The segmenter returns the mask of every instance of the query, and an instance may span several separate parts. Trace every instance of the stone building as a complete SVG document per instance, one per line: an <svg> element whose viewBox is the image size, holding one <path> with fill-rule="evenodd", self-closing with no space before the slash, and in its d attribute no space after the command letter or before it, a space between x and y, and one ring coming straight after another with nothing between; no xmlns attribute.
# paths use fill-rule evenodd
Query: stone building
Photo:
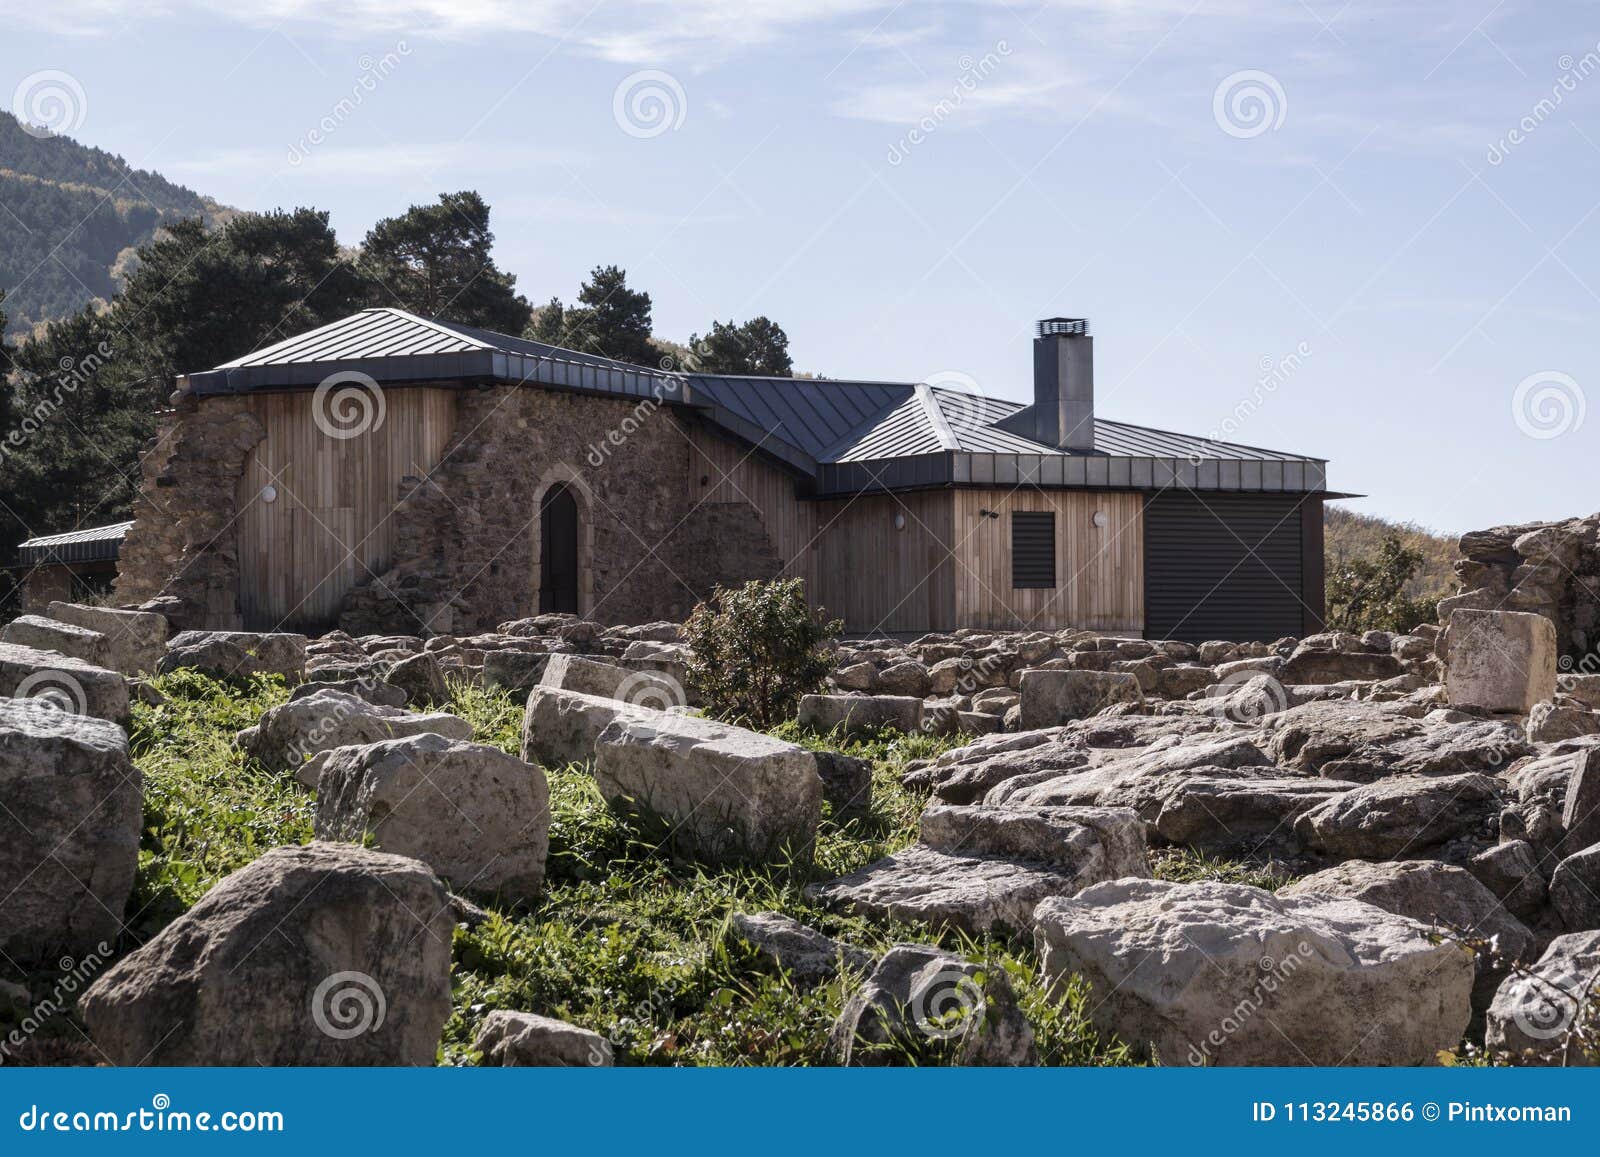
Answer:
<svg viewBox="0 0 1600 1157"><path fill-rule="evenodd" d="M18 591L18 607L23 613L42 612L53 601L92 602L110 594L117 572L117 564L121 543L133 523L120 523L31 538L18 545L15 564L10 568Z"/></svg>
<svg viewBox="0 0 1600 1157"><path fill-rule="evenodd" d="M543 610L567 610L612 623L681 618L717 585L790 574L805 577L811 598L859 632L1075 626L1177 638L1273 638L1315 631L1323 616L1322 501L1327 497L1325 461L1106 421L1094 413L1092 338L1080 319L1042 321L1034 345L1034 402L1026 406L951 384L722 377L647 369L391 309L372 309L180 380L121 550L116 599L132 604L158 597L184 627L466 633Z"/></svg>

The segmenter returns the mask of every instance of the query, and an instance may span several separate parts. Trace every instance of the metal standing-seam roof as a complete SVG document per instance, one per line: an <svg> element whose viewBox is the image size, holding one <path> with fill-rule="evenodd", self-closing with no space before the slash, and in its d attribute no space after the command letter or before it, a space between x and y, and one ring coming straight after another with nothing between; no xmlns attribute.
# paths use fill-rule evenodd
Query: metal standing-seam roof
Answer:
<svg viewBox="0 0 1600 1157"><path fill-rule="evenodd" d="M461 385L488 382L537 385L635 397L652 397L696 410L713 423L815 480L818 493L971 484L1326 492L1326 460L1095 418L1094 450L1065 449L1035 441L1016 430L1024 404L943 386L914 383L710 375L653 369L389 308L368 309L184 379L198 395L308 388L337 373L365 374L380 383Z"/></svg>
<svg viewBox="0 0 1600 1157"><path fill-rule="evenodd" d="M134 523L126 521L115 524L32 538L19 545L18 552L18 566L56 565L115 560L119 557L121 542Z"/></svg>

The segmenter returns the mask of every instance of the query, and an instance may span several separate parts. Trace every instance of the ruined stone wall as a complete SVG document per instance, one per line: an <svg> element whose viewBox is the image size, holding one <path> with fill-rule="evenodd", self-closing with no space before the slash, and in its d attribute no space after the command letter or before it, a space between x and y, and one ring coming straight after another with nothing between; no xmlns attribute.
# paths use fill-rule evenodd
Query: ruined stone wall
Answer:
<svg viewBox="0 0 1600 1157"><path fill-rule="evenodd" d="M578 500L580 529L580 612L605 624L683 618L714 583L776 574L781 565L753 507L740 503L690 505L686 434L668 409L654 403L504 386L461 394L456 427L440 463L426 479L407 479L396 515L396 564L378 579L350 592L339 625L351 633L469 633L536 612L540 499L550 486L565 482Z"/></svg>
<svg viewBox="0 0 1600 1157"><path fill-rule="evenodd" d="M1553 620L1565 665L1574 670L1580 664L1600 667L1600 514L1570 520L1497 527L1462 535L1459 546L1463 557L1454 564L1463 589L1439 604L1440 621L1447 622L1452 611L1463 608L1534 612Z"/></svg>
<svg viewBox="0 0 1600 1157"><path fill-rule="evenodd" d="M199 399L181 392L173 396L175 411L167 417L143 460L141 489L133 508L134 523L121 547L113 598L121 605L139 604L159 597L167 601L163 609L179 628L236 629L242 625L238 601L239 565L236 533L237 485L247 456L266 433L239 397Z"/></svg>
<svg viewBox="0 0 1600 1157"><path fill-rule="evenodd" d="M693 502L689 440L676 415L653 400L635 401L528 388L502 387L459 392L454 431L439 463L427 476L404 479L396 492L394 564L380 577L353 589L345 599L339 625L352 633L464 634L536 612L540 498L555 483L569 484L580 506L580 612L604 624L682 619L715 585L776 576L784 564L756 507L745 501ZM146 456L133 527L123 545L114 598L125 606L160 598L181 628L240 628L237 492L246 461L266 431L241 398L174 396L176 408Z"/></svg>

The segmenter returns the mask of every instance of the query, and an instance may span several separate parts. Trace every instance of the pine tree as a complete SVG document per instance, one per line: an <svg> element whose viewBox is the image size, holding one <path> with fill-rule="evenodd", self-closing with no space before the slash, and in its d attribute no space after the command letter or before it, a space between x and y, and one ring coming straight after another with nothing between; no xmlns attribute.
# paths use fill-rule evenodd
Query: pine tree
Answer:
<svg viewBox="0 0 1600 1157"><path fill-rule="evenodd" d="M412 206L406 213L378 221L364 238L360 268L371 284L372 303L403 308L426 317L436 317L511 334L521 333L532 313L526 300L515 292L515 276L498 269L491 254L493 235L489 227L490 208L477 192L442 193L437 204Z"/></svg>

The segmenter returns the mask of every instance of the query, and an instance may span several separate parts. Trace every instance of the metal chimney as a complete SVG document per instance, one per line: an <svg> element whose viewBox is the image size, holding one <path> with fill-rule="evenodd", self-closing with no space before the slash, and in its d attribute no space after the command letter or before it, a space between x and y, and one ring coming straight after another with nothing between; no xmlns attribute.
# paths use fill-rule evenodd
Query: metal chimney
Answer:
<svg viewBox="0 0 1600 1157"><path fill-rule="evenodd" d="M1086 319L1057 317L1038 321L1034 348L1034 398L1035 440L1068 450L1094 451L1094 416L1093 344Z"/></svg>

